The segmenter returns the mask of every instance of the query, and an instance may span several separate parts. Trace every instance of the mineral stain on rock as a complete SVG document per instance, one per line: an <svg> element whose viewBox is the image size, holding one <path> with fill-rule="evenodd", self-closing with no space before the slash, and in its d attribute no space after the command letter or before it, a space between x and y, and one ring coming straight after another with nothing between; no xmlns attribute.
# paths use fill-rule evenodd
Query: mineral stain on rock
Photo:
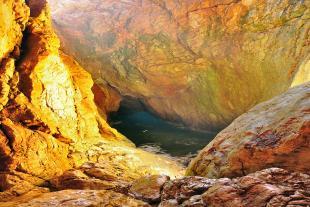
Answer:
<svg viewBox="0 0 310 207"><path fill-rule="evenodd" d="M174 1L168 0L155 1L143 0L120 1L108 0L91 0L65 1L51 0L52 14L55 29L61 40L63 50L72 55L92 74L96 82L104 82L116 89L122 95L142 99L146 107L165 119L199 129L223 129L233 120L253 106L285 91L292 85L296 85L310 80L309 71L309 6L307 1L299 0L294 1L258 0L249 1L207 0Z"/></svg>

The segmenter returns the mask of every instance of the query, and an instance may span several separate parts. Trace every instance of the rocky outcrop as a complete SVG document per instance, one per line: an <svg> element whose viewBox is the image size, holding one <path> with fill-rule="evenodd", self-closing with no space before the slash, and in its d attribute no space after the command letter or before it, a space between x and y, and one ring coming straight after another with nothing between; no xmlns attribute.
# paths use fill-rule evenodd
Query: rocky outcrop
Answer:
<svg viewBox="0 0 310 207"><path fill-rule="evenodd" d="M162 193L162 201L159 206L162 207L172 207L177 206L190 207L194 207L212 206L216 207L231 206L241 207L252 206L258 207L271 206L305 206L310 205L309 189L310 191L309 174L291 173L287 171L276 168L266 169L243 177L232 179L225 178L219 179L210 179L199 177L186 177L182 179L177 179L165 184Z"/></svg>
<svg viewBox="0 0 310 207"><path fill-rule="evenodd" d="M143 177L133 182L129 190L129 194L138 199L143 200L149 203L157 203L160 201L161 197L161 192L165 183L171 179L167 176L162 175L160 176L156 175L152 175L152 176Z"/></svg>
<svg viewBox="0 0 310 207"><path fill-rule="evenodd" d="M53 206L58 207L86 207L91 206L98 207L105 206L122 207L126 206L131 207L149 207L151 206L143 202L118 193L112 191L98 190L97 191L91 190L65 190L63 191L59 191L41 195L41 196L32 200L18 205L18 207L49 207Z"/></svg>
<svg viewBox="0 0 310 207"><path fill-rule="evenodd" d="M243 177L213 179L192 176L175 179L183 174L183 168L176 163L164 157L152 154L136 148L130 141L108 125L105 119L109 111L116 110L121 97L115 90L115 86L103 81L94 86L92 78L77 62L59 50L60 41L52 29L48 6L45 0L28 0L27 4L22 0L0 0L0 47L0 207L29 206L168 206L304 206L310 205L309 191L310 191L309 175L299 172L308 172L309 166L309 83L292 89L285 94L258 106L239 118L213 141L211 149L206 148L191 164L190 173L213 177L234 177L244 175ZM162 4L163 1L150 1L145 6L142 0L142 8L151 4L151 8L165 11L175 4L182 6L176 10L182 13L183 3ZM299 3L292 3L294 12L299 11L294 18L280 23L287 24L292 21L296 24L302 22L306 11ZM224 8L235 9L247 3L237 1L226 5L218 5L214 7L215 12ZM247 174L270 166L278 166L286 169L273 168ZM125 65L129 64L128 59L123 59L121 52L120 57ZM102 6L120 3L107 1ZM240 10L231 13L228 9L226 14L239 14ZM126 45L126 55L132 52ZM162 87L166 85L165 79L161 80ZM293 28L297 25L287 26L288 31ZM245 22L254 14L249 13ZM179 39L179 43L184 46L183 40ZM229 25L235 21L232 17ZM129 29L132 22L127 22ZM303 61L303 68L308 64ZM171 13L170 18L177 14ZM185 52L176 47L179 52ZM176 83L183 84L176 79ZM157 38L146 41L151 42ZM290 9L285 10L290 13Z"/></svg>
<svg viewBox="0 0 310 207"><path fill-rule="evenodd" d="M63 190L49 193L45 193L36 197L29 201L18 202L16 206L30 206L34 207L49 206L148 206L173 207L181 206L186 207L197 207L210 206L221 207L225 206L242 207L253 206L257 207L272 206L306 206L310 205L310 197L309 193L310 189L310 177L308 174L296 173L277 168L271 168L241 177L232 179L227 178L215 179L211 179L191 176L172 180L165 176L149 176L138 179L132 183L129 191L123 191L118 193L113 190L103 190L97 183L99 182L90 177L88 178L84 177L85 181L83 186L76 180L76 185L72 185L77 189ZM12 206L17 202L11 201L5 206ZM148 204L140 200L148 201ZM106 179L102 177L98 180Z"/></svg>
<svg viewBox="0 0 310 207"><path fill-rule="evenodd" d="M128 183L142 176L153 174L166 174L174 177L183 174L183 167L164 157L155 155L136 148L133 143L108 125L105 119L107 112L113 109L109 104L117 102L118 97L116 93L113 97L110 89L99 88L106 96L100 99L110 99L96 105L93 91L98 92L94 85L90 74L83 69L75 60L59 51L60 42L52 28L48 5L45 0L30 0L26 3L22 0L8 0L0 2L0 29L1 33L0 42L0 132L0 203L4 205L14 197L15 201L24 201L49 191L52 187L50 180L61 175L71 169L82 170L78 168L85 162L94 164L93 170L85 170L85 173L97 173L97 165L99 172L104 171L106 177L119 175ZM103 106L107 103L104 109L98 111L98 106Z"/></svg>
<svg viewBox="0 0 310 207"><path fill-rule="evenodd" d="M193 175L205 176L212 178L241 176L253 172L270 167L278 167L292 171L309 172L310 166L310 153L309 149L310 145L310 82L305 84L291 89L285 93L255 107L235 120L231 125L217 135L199 154L191 163L186 174Z"/></svg>
<svg viewBox="0 0 310 207"><path fill-rule="evenodd" d="M128 1L72 0L60 1L52 0L52 6L54 25L62 41L64 50L73 56L90 71L97 82L107 83L124 95L142 99L148 107L162 117L173 121L182 122L190 126L203 129L221 128L228 125L234 119L255 105L287 90L293 81L294 85L310 80L309 55L309 6L307 1L299 0L294 1L260 0L207 0L203 1L137 0Z"/></svg>

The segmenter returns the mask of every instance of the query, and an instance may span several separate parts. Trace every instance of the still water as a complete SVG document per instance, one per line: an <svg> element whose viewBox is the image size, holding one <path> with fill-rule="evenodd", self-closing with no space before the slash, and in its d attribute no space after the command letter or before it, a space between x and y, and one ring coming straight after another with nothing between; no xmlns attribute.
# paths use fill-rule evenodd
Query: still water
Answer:
<svg viewBox="0 0 310 207"><path fill-rule="evenodd" d="M111 126L115 128L135 143L139 147L149 151L167 155L185 164L194 156L215 137L216 133L214 132L204 132L194 131L184 127L172 124L154 116L149 112L145 111L133 110L126 108L121 108L117 113L111 114L109 122L110 122Z"/></svg>

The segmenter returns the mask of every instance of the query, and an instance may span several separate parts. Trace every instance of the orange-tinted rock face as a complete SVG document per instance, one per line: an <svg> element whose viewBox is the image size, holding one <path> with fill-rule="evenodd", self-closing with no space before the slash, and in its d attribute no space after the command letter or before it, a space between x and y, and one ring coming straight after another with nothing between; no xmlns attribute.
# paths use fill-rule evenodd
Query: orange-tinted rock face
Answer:
<svg viewBox="0 0 310 207"><path fill-rule="evenodd" d="M188 169L188 174L210 177L232 177L244 175L253 172L270 167L280 167L287 170L303 172L309 172L310 166L310 153L309 149L310 145L309 141L310 137L310 82L305 84L291 89L285 93L266 102L260 104L236 119L232 124L217 135L213 141L202 150L199 154L191 163Z"/></svg>
<svg viewBox="0 0 310 207"><path fill-rule="evenodd" d="M119 93L115 90L108 86L99 84L94 84L92 88L92 92L94 93L94 100L98 108L100 109L101 115L105 117L106 118L107 114L111 112L115 112L119 109L121 100L121 97Z"/></svg>
<svg viewBox="0 0 310 207"><path fill-rule="evenodd" d="M0 207L2 203L12 199L12 197L23 195L28 198L50 190L44 187L50 187L47 181L57 176L59 176L69 169L80 167L84 162L91 161L98 164L103 163L106 175L123 174L127 181L138 178L143 175L163 173L171 176L177 176L183 173L183 168L176 163L161 156L159 156L135 148L133 143L109 126L105 120L105 113L114 108L108 105L118 101L113 100L112 92L107 90L101 106L106 108L100 113L94 100L92 76L70 57L59 51L60 41L52 29L47 2L43 0L27 0L28 7L23 0L10 1L10 0L0 1ZM16 201L24 199L23 196L19 197ZM11 21L4 24L2 21ZM28 6L30 7L30 16Z"/></svg>
<svg viewBox="0 0 310 207"><path fill-rule="evenodd" d="M103 181L93 178L89 178L85 175L80 175L84 180L78 179L74 180L78 184L73 186L74 189L70 189L42 194L38 196L33 189L32 196L36 196L31 200L25 200L20 201L18 206L44 207L55 206L92 206L96 207L107 206L129 206L148 206L171 207L185 206L188 207L205 207L210 206L221 207L225 206L234 207L242 207L253 206L257 207L274 206L308 206L310 203L309 195L310 185L308 174L296 173L277 168L270 168L238 178L231 179L227 178L215 179L211 179L193 176L170 180L163 176L150 176L144 177L134 182L129 192L116 193L110 190L102 190L101 186L97 184ZM6 207L13 206L17 203L11 200ZM77 178L77 174L71 177L72 184L74 182L73 177ZM69 174L65 177L70 180ZM150 203L150 205L144 202Z"/></svg>
<svg viewBox="0 0 310 207"><path fill-rule="evenodd" d="M96 82L106 81L123 95L128 95L142 99L150 108L161 116L171 120L184 122L188 125L199 128L217 128L225 126L238 116L256 104L272 97L288 89L295 78L295 84L305 81L309 76L308 17L309 9L306 2L301 0L294 1L234 0L223 0L219 1L211 0L200 1L196 0L178 1L162 0L158 1L136 0L129 1L101 0L69 0L65 1L51 0L55 28L62 41L64 50L73 56L94 75ZM300 67L300 71L299 77L294 77Z"/></svg>
<svg viewBox="0 0 310 207"><path fill-rule="evenodd" d="M63 207L83 207L92 206L96 207L105 206L114 206L119 207L123 206L138 207L151 207L148 204L143 202L121 194L112 191L98 190L97 191L91 190L65 190L63 191L53 192L41 195L41 196L30 201L23 203L17 206L24 207L48 207L52 206Z"/></svg>

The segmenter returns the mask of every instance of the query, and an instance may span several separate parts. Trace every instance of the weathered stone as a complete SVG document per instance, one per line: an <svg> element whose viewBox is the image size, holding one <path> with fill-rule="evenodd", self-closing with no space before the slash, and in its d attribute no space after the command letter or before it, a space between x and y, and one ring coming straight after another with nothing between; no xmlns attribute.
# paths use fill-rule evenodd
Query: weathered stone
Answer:
<svg viewBox="0 0 310 207"><path fill-rule="evenodd" d="M137 149L132 142L109 126L105 119L106 114L113 106L108 106L100 113L94 99L92 78L75 60L59 51L59 40L52 28L47 2L43 0L28 0L27 3L30 8L30 18L29 9L23 0L12 1L8 0L0 3L0 29L1 33L0 42L0 146L0 200L4 206L9 205L13 206L37 196L49 190L48 188L59 189L75 188L82 189L110 189L121 192L128 192L128 183L142 176L153 174L167 174L173 177L183 174L183 167L171 160ZM101 98L107 104L112 104L118 100L109 101L105 99L112 98L112 90L108 89L107 96ZM86 164L79 168L84 163L91 161L96 164ZM19 44L23 35L22 45ZM71 172L80 172L72 175Z"/></svg>
<svg viewBox="0 0 310 207"><path fill-rule="evenodd" d="M44 188L48 185L47 184L43 179L27 174L15 171L10 171L12 172L1 172L0 175L0 206L12 205L20 202L21 201L33 198L34 197L46 192L50 192L48 188ZM42 187L37 187L40 186Z"/></svg>
<svg viewBox="0 0 310 207"><path fill-rule="evenodd" d="M101 113L100 114L107 119L107 115L111 112L115 112L119 109L121 100L121 96L120 95L117 91L106 85L98 84L94 84L92 88L92 92L94 93L94 100L97 106Z"/></svg>
<svg viewBox="0 0 310 207"><path fill-rule="evenodd" d="M179 205L177 201L178 200L172 199L170 200L166 200L162 201L159 205L159 207L178 207Z"/></svg>
<svg viewBox="0 0 310 207"><path fill-rule="evenodd" d="M240 207L253 206L257 207L270 206L305 206L310 205L310 182L308 174L292 173L282 169L276 168L270 168L242 177L231 179L226 178L218 179L210 179L198 177L187 177L168 182L165 186L162 193L162 201L159 206L163 207L176 206L198 207L207 206L221 207L226 206ZM206 183L204 188L199 187L201 182Z"/></svg>
<svg viewBox="0 0 310 207"><path fill-rule="evenodd" d="M100 190L97 191L93 190L65 190L61 191L54 192L46 193L38 197L27 202L22 203L17 206L20 207L48 207L52 206L59 207L73 207L71 206L82 207L92 206L95 207L107 206L120 207L146 207L151 206L146 203L112 191Z"/></svg>
<svg viewBox="0 0 310 207"><path fill-rule="evenodd" d="M147 106L162 117L174 121L181 122L193 127L205 129L221 128L226 126L235 118L257 104L283 92L289 88L294 79L294 85L310 80L309 23L309 1L299 0L292 1L264 0L192 0L182 1L160 0L136 0L126 1L104 0L51 0L54 25L62 41L64 51L74 56L86 69L90 71L97 82L106 82L123 95L135 97L143 100Z"/></svg>
<svg viewBox="0 0 310 207"><path fill-rule="evenodd" d="M182 202L191 198L192 196L199 195L213 185L216 181L216 180L204 178L202 177L183 177L185 178L177 179L173 180L166 183L164 186L162 194L162 200L177 199L178 203L182 203Z"/></svg>
<svg viewBox="0 0 310 207"><path fill-rule="evenodd" d="M259 172L245 176L240 178L234 179L229 183L217 183L206 191L202 196L203 198L204 204L215 206L253 206L257 207L270 206L289 206L293 204L297 205L310 205L309 189L310 185L309 179L309 175L292 173L278 169L270 169L262 171L263 175L258 175L262 172ZM267 175L277 180L277 182L268 180L262 179ZM291 180L289 184L287 184L287 179ZM286 184L282 184L283 181Z"/></svg>
<svg viewBox="0 0 310 207"><path fill-rule="evenodd" d="M103 190L101 189L108 190L112 190L116 192L120 192L126 194L127 194L130 183L125 181L121 178L117 178L116 176L112 178L113 174L110 174L103 169L97 168L92 168L86 172L81 171L84 169L76 170L71 170L66 172L62 175L51 180L52 187L58 190L71 189L78 189ZM99 174L105 174L105 176L91 176L95 174L93 174L88 172L96 170L98 172L99 170L103 171Z"/></svg>
<svg viewBox="0 0 310 207"><path fill-rule="evenodd" d="M25 28L26 23L29 17L29 9L23 0L18 1L12 0L0 0L0 35L1 33L0 40L0 64L3 58L8 58L13 50L20 45L23 35L22 33Z"/></svg>
<svg viewBox="0 0 310 207"><path fill-rule="evenodd" d="M18 123L15 123L9 119L2 119L1 122L1 128L9 142L10 154L7 153L6 158L1 165L1 170L16 170L28 173L32 175L40 177L44 179L49 179L63 172L71 167L70 162L67 157L69 150L67 145L59 141L50 135L39 131L33 131L24 127Z"/></svg>
<svg viewBox="0 0 310 207"><path fill-rule="evenodd" d="M188 175L195 175L204 176L212 178L241 176L253 172L270 167L278 167L292 171L309 172L310 168L310 153L309 149L310 145L310 117L309 113L310 109L310 82L305 84L291 89L285 93L270 100L258 105L243 115L238 118L228 127L217 135L213 141L207 145L191 163L187 172Z"/></svg>
<svg viewBox="0 0 310 207"><path fill-rule="evenodd" d="M150 203L159 202L161 197L161 191L165 182L166 182L170 179L168 176L160 175L153 175L149 176L143 177L139 179L132 183L132 185L129 190L129 194L138 199L143 200Z"/></svg>

